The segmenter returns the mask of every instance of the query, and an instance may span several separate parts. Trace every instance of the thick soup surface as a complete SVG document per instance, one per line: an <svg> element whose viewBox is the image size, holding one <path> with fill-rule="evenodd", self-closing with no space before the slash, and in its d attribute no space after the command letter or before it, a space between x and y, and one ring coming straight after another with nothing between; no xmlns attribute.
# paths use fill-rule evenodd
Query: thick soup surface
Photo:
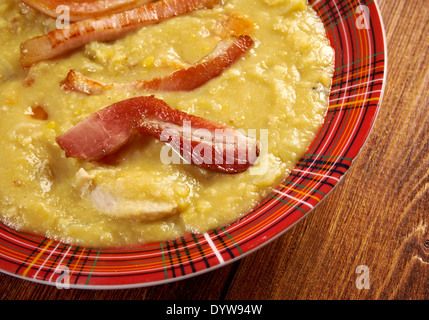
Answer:
<svg viewBox="0 0 429 320"><path fill-rule="evenodd" d="M44 34L56 28L56 21L15 0L1 0L0 8L0 219L13 228L49 237L61 241L86 246L117 247L170 239L192 232L198 233L229 224L246 214L286 176L311 143L322 124L327 108L333 70L334 53L328 42L322 22L304 0L227 0L211 9L198 11L142 28L118 40L109 42L94 42L59 58L38 63L25 71L20 65L20 44L30 38ZM166 164L159 158L165 144L150 137L137 137L118 153L103 162L91 162L66 157L54 139L91 114L118 101L141 95L154 95L174 108L242 130L256 132L264 146L259 162L244 173L230 175L211 171L187 164ZM240 16L254 24L249 34L255 43L252 49L220 76L192 92L155 92L112 89L97 95L65 91L60 85L72 68L93 79L107 83L151 79L194 64L212 52L220 41L219 32L229 16Z"/></svg>

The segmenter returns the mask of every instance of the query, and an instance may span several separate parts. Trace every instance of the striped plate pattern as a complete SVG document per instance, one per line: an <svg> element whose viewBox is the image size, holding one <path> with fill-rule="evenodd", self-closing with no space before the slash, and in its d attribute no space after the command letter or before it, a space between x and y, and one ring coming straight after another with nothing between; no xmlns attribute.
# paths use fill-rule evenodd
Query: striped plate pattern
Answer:
<svg viewBox="0 0 429 320"><path fill-rule="evenodd" d="M126 249L102 249L71 246L50 239L17 232L0 223L0 271L18 277L41 283L74 288L102 289L141 287L174 281L206 272L239 259L275 239L308 214L337 185L359 153L371 130L379 110L385 83L386 65L386 55L384 28L375 0L314 0L309 2L323 20L330 41L336 52L336 66L329 106L324 125L308 150L285 180L251 212L242 219L229 226L217 229L205 234L190 234L174 240Z"/></svg>

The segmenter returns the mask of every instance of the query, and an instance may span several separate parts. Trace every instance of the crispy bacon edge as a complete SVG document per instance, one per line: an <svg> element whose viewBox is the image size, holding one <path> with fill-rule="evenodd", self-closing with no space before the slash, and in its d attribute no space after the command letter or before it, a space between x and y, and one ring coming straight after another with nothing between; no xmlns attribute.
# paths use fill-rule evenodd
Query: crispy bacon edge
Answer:
<svg viewBox="0 0 429 320"><path fill-rule="evenodd" d="M83 93L90 95L99 94L110 89L125 89L163 91L192 91L202 86L211 80L221 75L227 69L241 58L244 54L250 50L254 43L251 37L247 35L243 35L233 40L229 39L224 39L217 48L221 48L221 52L203 62L200 62L188 68L178 70L166 76L157 78L150 80L141 80L128 83L114 83L106 84L87 77L80 73L74 70L70 71L65 79L61 84L62 88L68 91L73 91ZM230 42L229 46L225 45Z"/></svg>
<svg viewBox="0 0 429 320"><path fill-rule="evenodd" d="M68 8L68 18L70 22L74 22L86 19L108 15L117 13L136 8L137 7L154 1L152 0L97 0L79 1L79 2L67 0L20 0L25 4L42 13L53 18L58 18L62 13L57 9L63 6Z"/></svg>
<svg viewBox="0 0 429 320"><path fill-rule="evenodd" d="M199 117L191 115L173 108L163 101L152 96L143 96L124 100L102 109L87 118L56 139L56 141L67 157L90 161L98 160L117 151L129 141L131 137L137 133L150 136L167 143L184 159L188 159L190 163L202 168L230 174L244 172L255 163L259 156L260 148L256 138L246 136L236 129ZM202 139L200 129L209 135L210 139ZM191 131L183 130L185 124L191 125ZM212 161L205 161L208 157ZM210 150L210 155L205 151Z"/></svg>
<svg viewBox="0 0 429 320"><path fill-rule="evenodd" d="M29 67L38 62L58 57L85 45L93 41L112 41L124 36L142 27L194 11L198 10L211 8L221 0L160 0L127 11L97 18L86 19L70 24L69 28L57 29L52 31L47 34L30 39L21 44L21 64L24 68Z"/></svg>

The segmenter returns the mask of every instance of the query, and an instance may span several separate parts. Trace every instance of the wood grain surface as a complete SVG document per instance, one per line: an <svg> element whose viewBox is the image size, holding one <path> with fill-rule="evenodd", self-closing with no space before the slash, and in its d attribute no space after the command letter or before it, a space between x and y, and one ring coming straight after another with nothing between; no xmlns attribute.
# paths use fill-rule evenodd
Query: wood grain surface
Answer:
<svg viewBox="0 0 429 320"><path fill-rule="evenodd" d="M429 74L429 0L383 0L378 1L386 28L388 47L388 81L382 106L374 128L363 150L345 178L327 198L305 219L280 238L245 258L215 271L175 283L146 288L100 291L69 289L59 289L18 279L4 274L0 274L0 300L126 300L130 299L145 300L161 299L166 300L216 300L220 299L233 300L282 300L327 299L332 300L429 299ZM369 288L359 288L356 267L367 266L369 274Z"/></svg>

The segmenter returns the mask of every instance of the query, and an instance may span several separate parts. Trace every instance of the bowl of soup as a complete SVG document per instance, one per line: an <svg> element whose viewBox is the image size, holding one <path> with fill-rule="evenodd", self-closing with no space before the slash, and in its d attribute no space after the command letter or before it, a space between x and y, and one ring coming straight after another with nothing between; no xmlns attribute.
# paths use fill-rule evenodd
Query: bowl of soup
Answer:
<svg viewBox="0 0 429 320"><path fill-rule="evenodd" d="M241 258L280 236L314 209L340 181L355 159L369 134L380 106L385 80L385 43L382 23L375 2L359 7L352 1L333 6L323 1L285 0L164 1L129 1L129 6L98 9L83 16L82 2L66 5L59 1L48 2L4 0L0 6L1 41L0 76L0 169L0 239L1 271L41 283L61 285L66 272L67 285L79 288L122 288L160 284L203 273ZM220 154L198 162L192 155L214 155L227 144L213 133L224 128L258 142L254 157L232 157L232 171L224 149ZM161 128L179 132L179 141L162 139ZM74 155L61 137L72 137ZM186 137L191 141L189 159L184 154ZM126 122L127 136L119 139L124 130L116 129ZM99 152L96 157L88 157L85 148ZM187 125L199 128L186 136ZM244 168L233 163L243 160ZM138 112L128 112L133 106Z"/></svg>

